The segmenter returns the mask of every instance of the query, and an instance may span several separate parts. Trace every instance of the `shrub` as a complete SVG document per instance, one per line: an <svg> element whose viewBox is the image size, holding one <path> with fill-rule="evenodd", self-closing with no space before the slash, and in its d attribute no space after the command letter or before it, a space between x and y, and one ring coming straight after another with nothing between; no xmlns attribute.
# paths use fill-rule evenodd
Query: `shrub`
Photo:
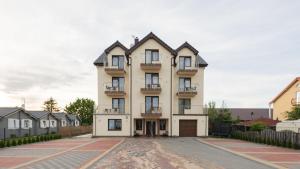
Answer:
<svg viewBox="0 0 300 169"><path fill-rule="evenodd" d="M250 127L250 131L261 131L265 129L266 127L266 125L260 122L255 122L257 123L253 123Z"/></svg>
<svg viewBox="0 0 300 169"><path fill-rule="evenodd" d="M15 134L11 134L10 137L11 138L16 138L16 135Z"/></svg>
<svg viewBox="0 0 300 169"><path fill-rule="evenodd" d="M16 146L17 144L17 143L16 139L13 139L12 142L12 146Z"/></svg>
<svg viewBox="0 0 300 169"><path fill-rule="evenodd" d="M6 147L10 147L11 145L10 140L6 140L5 143Z"/></svg>
<svg viewBox="0 0 300 169"><path fill-rule="evenodd" d="M23 144L27 144L28 142L28 141L27 137L24 137L23 140Z"/></svg>
<svg viewBox="0 0 300 169"><path fill-rule="evenodd" d="M0 140L0 148L2 148L6 145L5 144L3 140Z"/></svg>
<svg viewBox="0 0 300 169"><path fill-rule="evenodd" d="M18 141L18 145L22 145L23 143L21 138L19 138Z"/></svg>

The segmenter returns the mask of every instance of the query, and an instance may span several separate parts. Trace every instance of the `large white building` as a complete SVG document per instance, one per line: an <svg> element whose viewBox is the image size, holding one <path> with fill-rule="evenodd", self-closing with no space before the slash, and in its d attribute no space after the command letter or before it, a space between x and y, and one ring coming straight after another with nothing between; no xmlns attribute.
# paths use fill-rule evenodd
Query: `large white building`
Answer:
<svg viewBox="0 0 300 169"><path fill-rule="evenodd" d="M96 60L93 64L97 67L98 79L98 106L93 121L93 136L123 136L146 135L152 136L157 135L180 136L207 136L208 126L208 116L203 110L204 69L208 65L193 46L186 42L176 49L171 48L171 47L151 32L140 41L136 38L133 46L128 49L118 41L109 46Z"/></svg>

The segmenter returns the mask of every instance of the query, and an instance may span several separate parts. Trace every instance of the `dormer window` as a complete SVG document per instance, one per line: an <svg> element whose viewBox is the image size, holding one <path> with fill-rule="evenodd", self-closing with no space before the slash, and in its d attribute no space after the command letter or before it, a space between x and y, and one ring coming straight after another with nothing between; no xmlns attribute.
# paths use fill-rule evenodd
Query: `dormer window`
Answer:
<svg viewBox="0 0 300 169"><path fill-rule="evenodd" d="M120 55L113 55L112 58L112 66L117 68L120 69L124 69L124 56Z"/></svg>
<svg viewBox="0 0 300 169"><path fill-rule="evenodd" d="M191 57L189 56L180 56L179 59L179 69L183 70L181 69L187 69L191 67Z"/></svg>
<svg viewBox="0 0 300 169"><path fill-rule="evenodd" d="M145 63L148 64L153 64L155 62L159 61L159 51L157 50L148 50L148 48L145 52Z"/></svg>

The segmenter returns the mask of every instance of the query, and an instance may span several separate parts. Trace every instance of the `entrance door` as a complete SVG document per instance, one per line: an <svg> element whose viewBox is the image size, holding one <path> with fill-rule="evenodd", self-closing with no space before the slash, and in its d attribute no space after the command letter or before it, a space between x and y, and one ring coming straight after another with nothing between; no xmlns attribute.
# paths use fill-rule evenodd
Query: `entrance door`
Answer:
<svg viewBox="0 0 300 169"><path fill-rule="evenodd" d="M147 136L151 136L151 137L155 136L156 130L156 122L154 121L147 121L146 124L146 134Z"/></svg>

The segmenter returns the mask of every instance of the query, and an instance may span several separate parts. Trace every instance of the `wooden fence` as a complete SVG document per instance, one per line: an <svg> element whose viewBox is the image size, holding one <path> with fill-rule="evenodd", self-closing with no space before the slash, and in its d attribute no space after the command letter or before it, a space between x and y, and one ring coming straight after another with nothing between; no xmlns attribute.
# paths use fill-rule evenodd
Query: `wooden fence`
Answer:
<svg viewBox="0 0 300 169"><path fill-rule="evenodd" d="M63 137L69 137L85 134L92 133L92 126L81 126L75 127L71 126L69 127L63 127L59 128L58 133Z"/></svg>
<svg viewBox="0 0 300 169"><path fill-rule="evenodd" d="M266 144L279 146L292 148L299 149L300 149L300 133L296 133L292 131L283 131L277 132L273 130L269 129L265 129L265 130L259 132L257 131L246 131L248 132L237 131L233 132L231 136L234 138L244 140L260 143Z"/></svg>

